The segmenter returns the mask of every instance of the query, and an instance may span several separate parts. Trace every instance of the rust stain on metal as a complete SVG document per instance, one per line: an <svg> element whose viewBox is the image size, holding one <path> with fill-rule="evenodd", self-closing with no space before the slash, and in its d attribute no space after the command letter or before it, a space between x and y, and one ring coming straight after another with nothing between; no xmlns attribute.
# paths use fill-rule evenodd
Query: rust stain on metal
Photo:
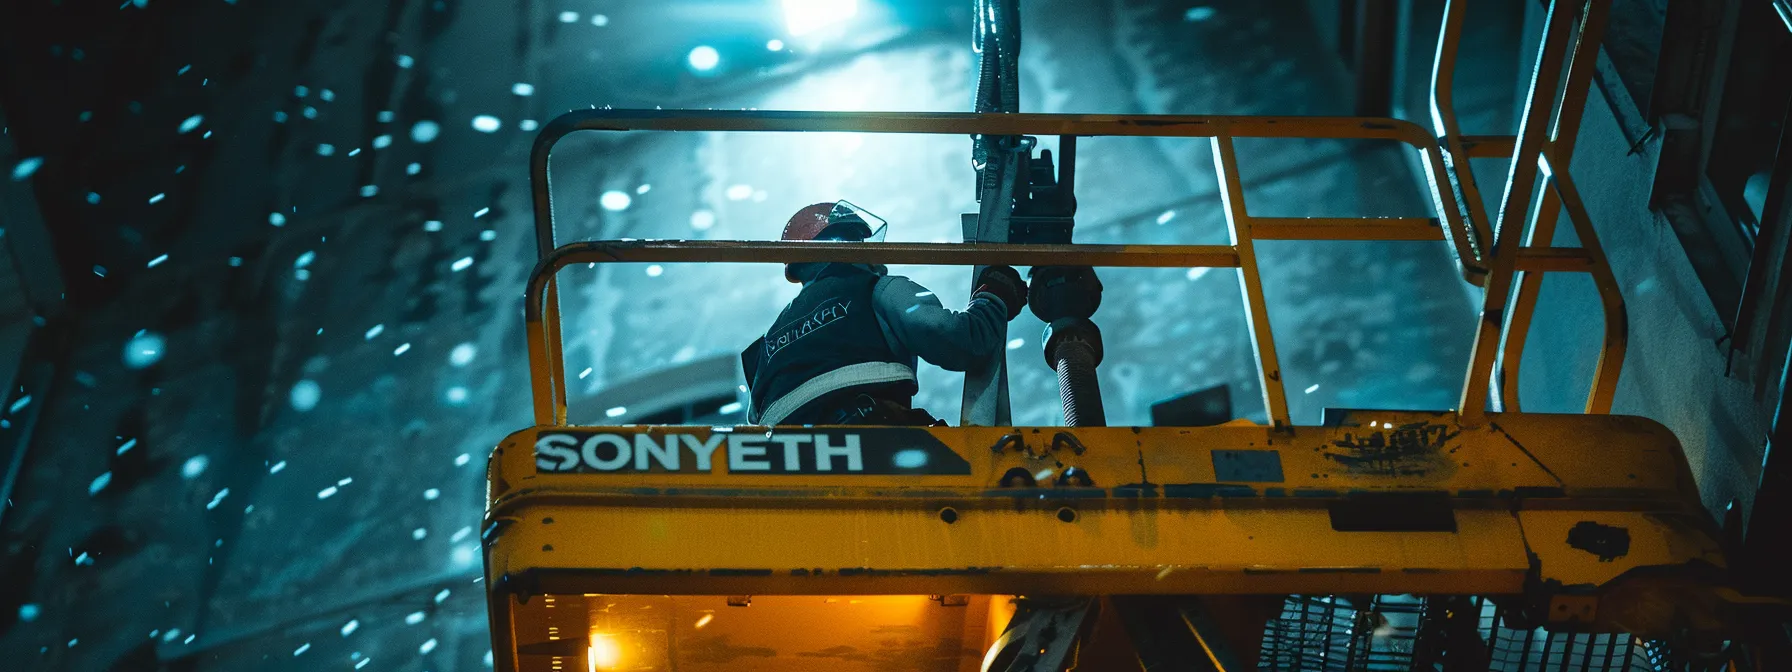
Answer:
<svg viewBox="0 0 1792 672"><path fill-rule="evenodd" d="M1628 554L1631 540L1627 528L1606 525L1591 521L1581 521L1571 528L1566 541L1569 546L1598 556L1601 562L1611 562Z"/></svg>

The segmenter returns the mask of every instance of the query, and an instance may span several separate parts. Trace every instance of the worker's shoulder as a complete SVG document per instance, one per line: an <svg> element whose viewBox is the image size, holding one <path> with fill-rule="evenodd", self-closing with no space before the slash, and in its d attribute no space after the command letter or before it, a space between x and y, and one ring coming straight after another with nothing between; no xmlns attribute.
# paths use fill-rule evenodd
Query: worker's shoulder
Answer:
<svg viewBox="0 0 1792 672"><path fill-rule="evenodd" d="M905 311L911 307L923 304L938 304L939 302L931 290L905 276L897 275L887 275L880 278L874 286L873 293L874 303L880 311L901 310Z"/></svg>

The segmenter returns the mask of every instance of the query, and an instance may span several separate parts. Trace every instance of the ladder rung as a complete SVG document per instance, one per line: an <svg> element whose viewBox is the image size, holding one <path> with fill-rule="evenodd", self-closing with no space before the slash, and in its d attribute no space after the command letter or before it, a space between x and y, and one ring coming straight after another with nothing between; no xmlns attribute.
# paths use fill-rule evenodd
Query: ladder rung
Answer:
<svg viewBox="0 0 1792 672"><path fill-rule="evenodd" d="M566 244L557 249L547 262L557 267L588 262L806 263L813 262L946 265L982 265L1003 264L1015 266L1062 265L1108 267L1237 267L1239 258L1231 246L1222 245L1059 245L974 243L868 243L834 244L812 242L643 240L639 241L596 241Z"/></svg>
<svg viewBox="0 0 1792 672"><path fill-rule="evenodd" d="M1520 248L1516 270L1539 272L1589 272L1593 269L1591 257L1581 248Z"/></svg>
<svg viewBox="0 0 1792 672"><path fill-rule="evenodd" d="M1387 240L1426 241L1443 239L1443 232L1436 218L1419 217L1357 218L1277 218L1252 216L1250 220L1252 238L1263 240Z"/></svg>
<svg viewBox="0 0 1792 672"><path fill-rule="evenodd" d="M1516 138L1510 135L1465 135L1460 137L1464 149L1470 158L1510 158L1514 150Z"/></svg>

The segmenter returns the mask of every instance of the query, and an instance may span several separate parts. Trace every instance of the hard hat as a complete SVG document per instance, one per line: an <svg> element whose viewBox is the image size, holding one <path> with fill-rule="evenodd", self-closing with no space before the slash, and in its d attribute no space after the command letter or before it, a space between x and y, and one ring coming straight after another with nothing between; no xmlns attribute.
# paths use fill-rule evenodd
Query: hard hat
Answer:
<svg viewBox="0 0 1792 672"><path fill-rule="evenodd" d="M785 241L859 241L882 242L887 228L887 221L846 200L813 204L801 209L788 220L780 238ZM793 272L792 265L786 264L784 277L791 282L800 282Z"/></svg>
<svg viewBox="0 0 1792 672"><path fill-rule="evenodd" d="M787 241L840 240L882 242L887 226L887 221L846 200L813 204L803 208L794 214L786 223L780 239Z"/></svg>

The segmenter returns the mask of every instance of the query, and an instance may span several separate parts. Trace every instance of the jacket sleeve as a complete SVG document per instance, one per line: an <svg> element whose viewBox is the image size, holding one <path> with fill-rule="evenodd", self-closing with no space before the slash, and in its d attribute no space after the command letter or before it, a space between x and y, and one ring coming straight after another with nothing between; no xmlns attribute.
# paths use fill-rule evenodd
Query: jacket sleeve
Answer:
<svg viewBox="0 0 1792 672"><path fill-rule="evenodd" d="M946 370L965 371L1004 344L1007 310L1004 304L992 294L978 293L964 312L946 309L933 293L905 276L888 276L878 283L874 297L875 308L893 338L915 355Z"/></svg>

